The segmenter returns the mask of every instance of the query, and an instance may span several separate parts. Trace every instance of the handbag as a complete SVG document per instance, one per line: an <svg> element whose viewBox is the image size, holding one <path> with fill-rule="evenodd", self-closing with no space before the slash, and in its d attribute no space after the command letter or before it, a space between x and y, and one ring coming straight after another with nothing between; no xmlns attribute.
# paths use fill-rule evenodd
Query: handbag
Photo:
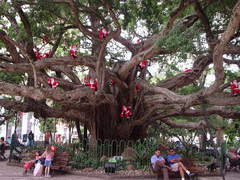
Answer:
<svg viewBox="0 0 240 180"><path fill-rule="evenodd" d="M35 166L33 173L34 176L41 176L43 171L43 166L39 160L38 162Z"/></svg>

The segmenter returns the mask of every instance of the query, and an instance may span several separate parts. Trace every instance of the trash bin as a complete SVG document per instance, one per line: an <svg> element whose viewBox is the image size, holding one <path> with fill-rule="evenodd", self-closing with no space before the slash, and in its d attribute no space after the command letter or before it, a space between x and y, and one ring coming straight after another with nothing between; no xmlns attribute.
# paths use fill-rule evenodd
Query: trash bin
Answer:
<svg viewBox="0 0 240 180"><path fill-rule="evenodd" d="M116 167L116 163L114 162L106 162L104 165L105 173L115 173Z"/></svg>

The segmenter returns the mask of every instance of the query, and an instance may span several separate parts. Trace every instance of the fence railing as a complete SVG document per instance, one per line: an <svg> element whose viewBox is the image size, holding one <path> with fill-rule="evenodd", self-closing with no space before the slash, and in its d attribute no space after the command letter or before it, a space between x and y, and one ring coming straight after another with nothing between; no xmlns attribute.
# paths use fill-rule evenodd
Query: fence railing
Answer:
<svg viewBox="0 0 240 180"><path fill-rule="evenodd" d="M93 143L87 140L81 143L63 144L55 144L59 152L65 151L69 153L71 157L71 165L76 168L84 168L91 167L96 168L102 166L104 162L104 156L106 159L115 156L125 156L122 158L127 159L120 162L117 168L123 168L127 164L131 163L137 168L149 168L149 161L155 150L158 147L165 147L168 148L173 146L173 144L163 144L160 146L158 142L153 139L147 139L142 141L106 140L98 140ZM176 147L177 152L183 157L188 157L197 162L199 166L206 166L214 162L217 162L223 173L225 168L226 160L225 156L226 152L226 147L222 145L220 147L210 148L203 150L200 149L198 145L190 145L187 147ZM36 142L34 146L28 148L32 149L39 150L44 150L44 142ZM162 151L162 155L166 157L166 150L163 148ZM126 148L130 148L129 152L126 152Z"/></svg>

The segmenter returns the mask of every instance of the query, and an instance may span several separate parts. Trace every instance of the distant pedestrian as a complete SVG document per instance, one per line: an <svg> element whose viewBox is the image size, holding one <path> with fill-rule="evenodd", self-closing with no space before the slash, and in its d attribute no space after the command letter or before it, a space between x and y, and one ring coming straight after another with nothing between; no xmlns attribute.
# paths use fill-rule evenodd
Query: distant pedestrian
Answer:
<svg viewBox="0 0 240 180"><path fill-rule="evenodd" d="M9 146L11 143L11 138L12 137L8 136L6 141Z"/></svg>
<svg viewBox="0 0 240 180"><path fill-rule="evenodd" d="M33 146L34 144L34 135L31 130L28 135L28 144L29 146Z"/></svg>
<svg viewBox="0 0 240 180"><path fill-rule="evenodd" d="M45 146L49 145L50 137L51 137L51 133L49 132L45 132L45 138L44 142Z"/></svg>
<svg viewBox="0 0 240 180"><path fill-rule="evenodd" d="M4 137L1 137L0 140L0 159L6 160L5 154L6 146L4 139Z"/></svg>

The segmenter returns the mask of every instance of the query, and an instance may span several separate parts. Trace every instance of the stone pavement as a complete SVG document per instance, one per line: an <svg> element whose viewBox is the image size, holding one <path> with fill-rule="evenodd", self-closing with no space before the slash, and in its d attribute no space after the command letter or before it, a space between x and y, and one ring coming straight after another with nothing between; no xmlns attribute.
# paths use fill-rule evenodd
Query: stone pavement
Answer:
<svg viewBox="0 0 240 180"><path fill-rule="evenodd" d="M107 179L111 179L110 177L108 178L86 177L75 175L68 175L70 174L62 175L57 175L51 178L38 177L34 177L31 175L26 176L22 176L23 168L11 166L7 166L6 163L6 161L0 161L0 180L43 180L47 179L56 180L95 180ZM228 173L225 179L228 180L240 180L240 172L230 172L232 173ZM211 177L207 178L199 178L199 180L220 180L223 178L218 178ZM143 180L153 180L151 179L146 179L146 178ZM131 178L132 180L134 179L132 178ZM122 177L121 179L123 179Z"/></svg>

